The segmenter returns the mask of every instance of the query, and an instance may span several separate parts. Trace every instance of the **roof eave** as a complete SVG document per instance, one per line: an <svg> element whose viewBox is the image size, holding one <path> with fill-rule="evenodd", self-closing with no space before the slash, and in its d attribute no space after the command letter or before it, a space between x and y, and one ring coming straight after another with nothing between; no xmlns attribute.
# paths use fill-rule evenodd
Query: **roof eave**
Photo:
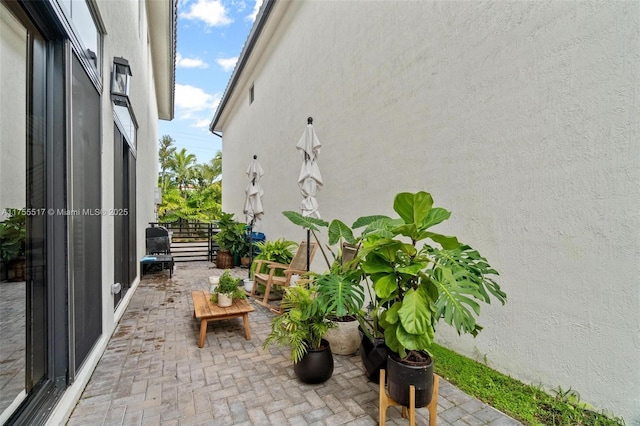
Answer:
<svg viewBox="0 0 640 426"><path fill-rule="evenodd" d="M170 120L174 119L175 92L175 67L177 23L177 0L146 1L149 38L152 56L152 62L159 119Z"/></svg>

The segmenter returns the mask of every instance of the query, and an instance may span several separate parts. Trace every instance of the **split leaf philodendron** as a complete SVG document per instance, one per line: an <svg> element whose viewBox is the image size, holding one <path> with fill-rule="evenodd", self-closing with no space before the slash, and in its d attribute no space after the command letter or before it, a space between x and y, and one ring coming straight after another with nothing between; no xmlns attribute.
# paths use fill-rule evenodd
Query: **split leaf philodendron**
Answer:
<svg viewBox="0 0 640 426"><path fill-rule="evenodd" d="M362 247L358 255L362 272L372 281L378 305L382 308L378 324L384 329L385 340L390 349L404 358L409 350L427 351L433 341L436 324L441 318L456 329L459 334L469 333L475 336L483 328L475 321L480 312L479 302L490 303L491 294L504 305L507 296L491 276L498 274L477 251L458 241L456 237L433 233L430 228L450 218L450 212L442 208L434 207L431 195L425 192L396 194L393 208L400 217L369 216L358 219L352 228L365 227L361 237Z"/></svg>

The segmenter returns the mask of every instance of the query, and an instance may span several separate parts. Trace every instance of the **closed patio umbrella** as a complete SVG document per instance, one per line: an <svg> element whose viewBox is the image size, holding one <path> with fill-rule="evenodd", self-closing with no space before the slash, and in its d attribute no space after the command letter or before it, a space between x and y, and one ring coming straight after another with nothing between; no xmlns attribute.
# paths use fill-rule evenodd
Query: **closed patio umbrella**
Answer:
<svg viewBox="0 0 640 426"><path fill-rule="evenodd" d="M321 146L321 144L315 132L313 125L313 118L309 116L307 126L296 147L302 155L303 161L298 181L303 197L301 204L301 211L303 216L320 218L317 199L315 198L323 183L317 161ZM307 270L309 270L309 263L310 231L308 228L307 233Z"/></svg>
<svg viewBox="0 0 640 426"><path fill-rule="evenodd" d="M253 243L252 239L253 235L253 231L256 221L261 220L264 213L263 205L262 201L263 191L260 184L260 178L265 174L260 164L257 159L257 155L254 155L252 160L246 172L249 179L249 182L245 190L246 196L244 207L244 212L246 216L246 221L249 225L250 257L250 262L252 262L253 256ZM249 268L249 276L250 274L250 266Z"/></svg>

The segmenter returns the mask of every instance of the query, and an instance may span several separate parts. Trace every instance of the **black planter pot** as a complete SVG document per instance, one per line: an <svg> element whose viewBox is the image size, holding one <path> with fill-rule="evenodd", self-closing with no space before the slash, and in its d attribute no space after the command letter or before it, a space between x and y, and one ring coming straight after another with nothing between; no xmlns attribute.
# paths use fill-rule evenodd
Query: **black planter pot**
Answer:
<svg viewBox="0 0 640 426"><path fill-rule="evenodd" d="M361 359L366 371L368 379L376 383L379 383L379 375L381 369L386 369L387 363L387 358L390 352L385 343L383 338L378 338L372 341L364 333L360 327L359 327L361 342L359 349Z"/></svg>
<svg viewBox="0 0 640 426"><path fill-rule="evenodd" d="M433 390L433 360L430 356L427 365L412 365L401 362L397 355L392 354L388 356L387 369L387 383L389 396L394 400L404 406L409 406L410 398L410 385L414 385L416 390L415 399L415 407L423 407L427 405L431 402Z"/></svg>
<svg viewBox="0 0 640 426"><path fill-rule="evenodd" d="M329 342L323 339L319 349L309 349L300 362L294 363L294 371L296 375L302 382L310 384L317 384L322 383L329 379L332 375L334 367L334 362Z"/></svg>

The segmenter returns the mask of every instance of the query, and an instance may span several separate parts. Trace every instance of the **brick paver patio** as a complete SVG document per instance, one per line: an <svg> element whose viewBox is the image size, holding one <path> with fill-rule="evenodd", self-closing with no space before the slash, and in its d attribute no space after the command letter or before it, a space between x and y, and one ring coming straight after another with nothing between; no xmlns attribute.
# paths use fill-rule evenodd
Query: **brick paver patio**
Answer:
<svg viewBox="0 0 640 426"><path fill-rule="evenodd" d="M378 421L378 385L367 381L358 355L348 356L334 355L335 365L333 376L322 385L306 385L297 381L286 349L275 347L266 350L261 347L270 329L272 314L265 308L253 302L256 311L250 313L251 341L245 340L242 318L210 323L203 348L198 349L199 322L193 318L191 290L209 289L208 276L223 273L207 262L179 263L171 280L166 272L155 275L145 275L112 337L105 352L69 420L68 425L367 425L376 425ZM437 425L516 425L520 423L441 380ZM391 407L387 414L387 425L408 425L408 420L401 418L399 407ZM428 425L428 412L425 408L417 410L416 424ZM233 271L236 276L246 277L247 270L238 268Z"/></svg>

